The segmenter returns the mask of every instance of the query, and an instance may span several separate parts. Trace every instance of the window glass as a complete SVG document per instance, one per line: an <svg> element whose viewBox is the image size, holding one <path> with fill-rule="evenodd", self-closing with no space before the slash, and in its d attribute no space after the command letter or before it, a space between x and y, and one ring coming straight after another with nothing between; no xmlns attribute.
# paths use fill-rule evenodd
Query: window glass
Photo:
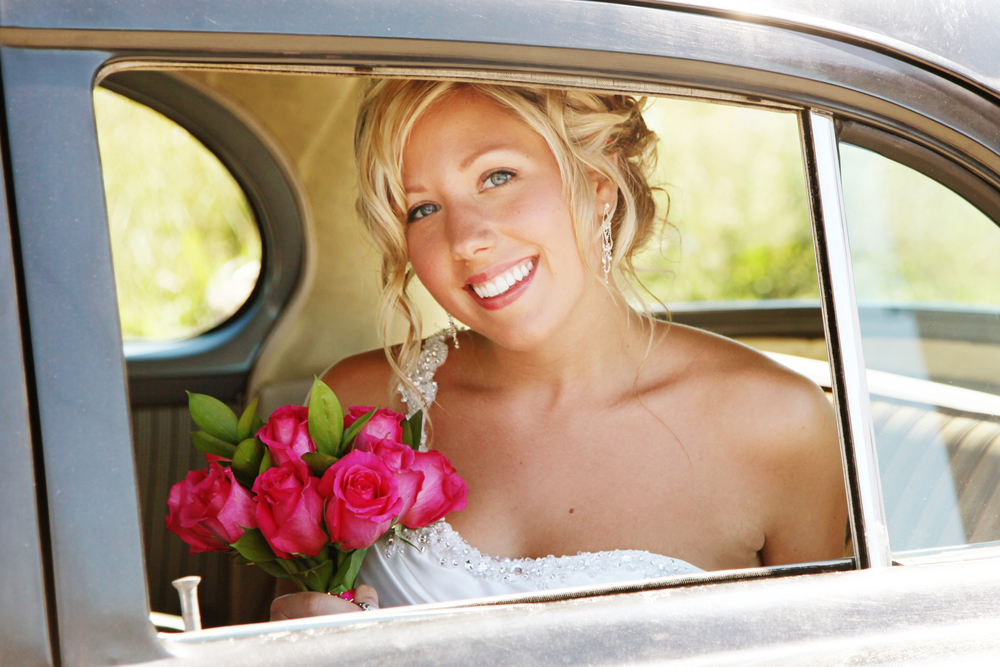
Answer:
<svg viewBox="0 0 1000 667"><path fill-rule="evenodd" d="M97 88L94 97L123 337L127 340L166 340L193 337L227 320L246 302L257 282L261 265L261 238L248 200L231 174L207 148L177 124L149 108L110 91Z"/></svg>
<svg viewBox="0 0 1000 667"><path fill-rule="evenodd" d="M922 174L871 151L841 143L842 179L851 250L883 491L893 553L903 554L1000 540L1000 505L993 498L1000 493L1000 292L1000 227L954 192Z"/></svg>
<svg viewBox="0 0 1000 667"><path fill-rule="evenodd" d="M669 99L656 99L644 115L649 126L659 135L658 180L665 186L661 204L669 203L669 223L661 243L654 243L641 259L652 271L642 278L656 296L667 303L741 300L819 299L808 205L796 115L774 111Z"/></svg>

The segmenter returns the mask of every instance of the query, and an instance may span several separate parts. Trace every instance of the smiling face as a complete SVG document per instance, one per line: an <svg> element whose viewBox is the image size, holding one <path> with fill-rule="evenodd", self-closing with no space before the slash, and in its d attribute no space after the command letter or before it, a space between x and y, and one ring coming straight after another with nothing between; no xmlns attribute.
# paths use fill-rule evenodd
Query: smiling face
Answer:
<svg viewBox="0 0 1000 667"><path fill-rule="evenodd" d="M477 332L510 349L528 349L547 338L579 312L592 294L603 289L580 257L558 163L542 137L496 103L482 95L467 89L434 105L416 123L403 152L403 181L406 193L408 255L418 277L438 303Z"/></svg>

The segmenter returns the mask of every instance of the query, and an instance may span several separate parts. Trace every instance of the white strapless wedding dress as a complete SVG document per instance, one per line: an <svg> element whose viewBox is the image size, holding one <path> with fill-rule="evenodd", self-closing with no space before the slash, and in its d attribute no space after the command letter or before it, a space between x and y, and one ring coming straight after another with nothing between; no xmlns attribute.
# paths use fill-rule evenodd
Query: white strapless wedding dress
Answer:
<svg viewBox="0 0 1000 667"><path fill-rule="evenodd" d="M357 581L375 587L382 607L450 601L487 596L506 595L556 588L614 583L623 581L699 573L701 569L681 560L637 550L620 550L533 559L511 559L488 556L471 547L445 520L418 530L403 530L404 541L390 534L371 547L363 562ZM443 331L424 341L417 368L410 376L423 396L411 396L401 388L403 399L411 415L424 403L430 405L436 397L437 385L432 376L448 355Z"/></svg>

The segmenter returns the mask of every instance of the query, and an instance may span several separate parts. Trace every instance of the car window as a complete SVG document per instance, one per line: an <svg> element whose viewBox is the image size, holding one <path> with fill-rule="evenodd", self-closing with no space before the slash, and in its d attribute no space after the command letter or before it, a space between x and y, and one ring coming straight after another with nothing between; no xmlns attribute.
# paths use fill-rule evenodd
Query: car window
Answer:
<svg viewBox="0 0 1000 667"><path fill-rule="evenodd" d="M637 260L640 278L655 299L663 303L672 320L731 337L762 351L790 355L827 362L802 151L796 115L782 110L720 104L673 98L654 98L645 114L648 125L660 135L657 168L661 207L670 213L662 234ZM818 373L810 373L811 378L827 385Z"/></svg>
<svg viewBox="0 0 1000 667"><path fill-rule="evenodd" d="M236 180L213 153L178 124L146 106L103 88L95 89L94 100L112 244L122 334L125 341L182 339L195 336L224 322L240 309L254 290L261 268L261 237L251 206Z"/></svg>
<svg viewBox="0 0 1000 667"><path fill-rule="evenodd" d="M752 108L661 98L654 101L644 115L651 128L660 136L657 174L662 187L661 206L669 205L670 221L660 243L653 243L642 258L651 270L642 277L657 297L671 304L706 302L793 299L819 299L808 205L796 115Z"/></svg>
<svg viewBox="0 0 1000 667"><path fill-rule="evenodd" d="M994 498L1000 491L1000 375L1000 261L1000 227L959 195L925 175L870 150L842 142L840 149L844 198L882 488L892 551L898 558L946 548L1000 540L1000 509Z"/></svg>

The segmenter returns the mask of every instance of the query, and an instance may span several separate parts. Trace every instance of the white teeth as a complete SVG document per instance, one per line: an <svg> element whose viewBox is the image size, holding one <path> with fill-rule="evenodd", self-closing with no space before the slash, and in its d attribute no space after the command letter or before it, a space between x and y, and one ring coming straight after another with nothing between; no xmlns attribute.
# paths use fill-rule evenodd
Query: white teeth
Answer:
<svg viewBox="0 0 1000 667"><path fill-rule="evenodd" d="M533 260L528 260L522 264L511 268L509 270L487 282L472 285L473 291L481 298L488 298L497 296L504 293L516 284L528 276L533 266Z"/></svg>

